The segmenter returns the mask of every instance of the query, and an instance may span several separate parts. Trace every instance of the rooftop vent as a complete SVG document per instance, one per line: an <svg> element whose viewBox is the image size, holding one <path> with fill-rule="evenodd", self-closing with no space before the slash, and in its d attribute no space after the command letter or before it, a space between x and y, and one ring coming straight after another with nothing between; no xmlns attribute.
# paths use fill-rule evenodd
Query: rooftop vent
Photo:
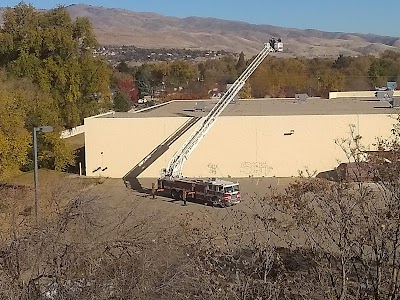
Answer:
<svg viewBox="0 0 400 300"><path fill-rule="evenodd" d="M379 90L375 92L375 97L380 101L385 101L389 102L389 103L392 108L396 107L400 107L400 99L398 98L393 98L394 94L394 90Z"/></svg>
<svg viewBox="0 0 400 300"><path fill-rule="evenodd" d="M304 102L309 98L308 94L295 94L295 98L297 102Z"/></svg>
<svg viewBox="0 0 400 300"><path fill-rule="evenodd" d="M203 101L198 101L200 102L196 102L195 107L195 111L199 111L204 112L206 108L207 107L205 102Z"/></svg>
<svg viewBox="0 0 400 300"><path fill-rule="evenodd" d="M393 90L377 90L375 93L375 97L379 100L385 101L389 101L393 98L394 92Z"/></svg>
<svg viewBox="0 0 400 300"><path fill-rule="evenodd" d="M390 103L393 109L394 106L395 107L400 107L400 98L393 98L391 102Z"/></svg>

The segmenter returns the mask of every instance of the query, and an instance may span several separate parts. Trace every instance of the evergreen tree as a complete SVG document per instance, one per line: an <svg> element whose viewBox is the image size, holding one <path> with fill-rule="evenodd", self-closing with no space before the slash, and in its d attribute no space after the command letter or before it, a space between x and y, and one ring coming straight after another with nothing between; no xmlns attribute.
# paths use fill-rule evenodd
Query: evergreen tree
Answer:
<svg viewBox="0 0 400 300"><path fill-rule="evenodd" d="M125 112L129 111L131 107L131 103L130 99L128 95L119 90L117 90L113 98L113 109L117 112Z"/></svg>
<svg viewBox="0 0 400 300"><path fill-rule="evenodd" d="M244 51L242 51L239 56L239 57L238 61L236 65L236 69L238 74L238 76L245 70L246 66L245 56L243 52Z"/></svg>

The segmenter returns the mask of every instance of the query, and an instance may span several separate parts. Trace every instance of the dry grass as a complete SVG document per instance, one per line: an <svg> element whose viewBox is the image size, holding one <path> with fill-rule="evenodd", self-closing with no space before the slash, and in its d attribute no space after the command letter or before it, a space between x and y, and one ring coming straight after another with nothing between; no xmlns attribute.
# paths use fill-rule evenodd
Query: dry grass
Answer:
<svg viewBox="0 0 400 300"><path fill-rule="evenodd" d="M168 198L158 196L154 199L148 195L127 189L120 179L103 179L99 185L97 180L88 181L62 176L58 178L49 171L47 185L42 183L40 193L42 218L39 230L32 226L32 217L26 209L27 199L32 199L32 188L9 185L7 190L1 191L7 205L1 208L4 219L9 221L8 228L1 228L0 249L4 259L0 259L0 298L21 299L23 295L29 295L30 299L39 299L34 293L53 289L60 293L56 299L111 299L209 299L327 299L325 293L330 285L326 281L326 269L314 269L317 256L303 248L281 248L277 241L293 238L295 231L290 229L290 237L277 229L279 215L274 215L271 203L273 193L282 193L289 184L295 182L298 178L254 178L240 179L244 202L236 206L225 209L219 209L192 202L185 206ZM285 205L285 198L276 197L276 205ZM154 179L140 180L147 188ZM333 275L339 278L340 274L335 268ZM317 185L325 181L314 180ZM39 277L35 272L39 268Z"/></svg>
<svg viewBox="0 0 400 300"><path fill-rule="evenodd" d="M27 172L19 175L5 182L0 184L0 198L2 199L0 207L0 230L3 234L3 238L12 236L11 231L17 226L22 226L25 232L31 230L35 223L35 210L34 179L33 172ZM105 179L91 178L81 178L64 173L47 170L39 170L38 177L39 186L38 190L39 208L39 218L45 221L55 218L65 207L72 198L90 187L102 183Z"/></svg>

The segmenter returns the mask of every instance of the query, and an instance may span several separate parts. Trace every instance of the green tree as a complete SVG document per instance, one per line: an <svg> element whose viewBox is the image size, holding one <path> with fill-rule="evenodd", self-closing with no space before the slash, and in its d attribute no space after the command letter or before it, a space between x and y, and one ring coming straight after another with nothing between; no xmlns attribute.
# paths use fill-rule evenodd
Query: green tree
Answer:
<svg viewBox="0 0 400 300"><path fill-rule="evenodd" d="M244 51L242 51L239 56L239 57L238 61L236 65L236 69L238 74L238 76L245 70L246 66L245 56L243 52Z"/></svg>
<svg viewBox="0 0 400 300"><path fill-rule="evenodd" d="M267 95L274 97L282 97L289 96L293 97L295 93L302 91L306 92L310 85L310 80L307 74L307 66L304 60L296 58L284 59L280 59L273 57L269 57L260 65L250 80L254 97L264 97Z"/></svg>
<svg viewBox="0 0 400 300"><path fill-rule="evenodd" d="M345 56L341 54L335 61L333 64L333 68L338 69L344 69L349 67L354 59L354 58L346 56Z"/></svg>
<svg viewBox="0 0 400 300"><path fill-rule="evenodd" d="M386 81L395 81L399 78L400 72L400 62L399 55L390 51L383 53L380 58L373 60L368 71L369 76L371 77L372 83L376 86L386 86Z"/></svg>
<svg viewBox="0 0 400 300"><path fill-rule="evenodd" d="M167 80L169 81L169 84L177 86L177 85L181 85L188 84L188 82L195 80L198 78L198 71L196 66L188 62L184 61L177 61L173 62L169 65L168 74Z"/></svg>
<svg viewBox="0 0 400 300"><path fill-rule="evenodd" d="M130 73L131 71L130 67L129 67L125 61L120 62L116 68L119 72L126 73Z"/></svg>
<svg viewBox="0 0 400 300"><path fill-rule="evenodd" d="M376 58L369 55L363 55L365 56L360 56L352 59L347 67L343 69L341 69L342 73L346 76L344 90L348 91L361 90L369 90L374 87L371 85L371 81L368 76L368 71L370 67L372 62Z"/></svg>
<svg viewBox="0 0 400 300"><path fill-rule="evenodd" d="M0 180L5 179L15 174L19 169L19 167L27 161L27 153L29 149L30 137L29 133L24 126L25 116L26 113L23 106L19 104L25 100L26 94L22 91L12 91L12 89L7 86L5 82L2 82L0 86L0 167Z"/></svg>
<svg viewBox="0 0 400 300"><path fill-rule="evenodd" d="M113 109L118 112L128 112L131 107L130 103L131 103L130 99L128 95L124 93L119 90L118 89L114 95L113 100L114 102Z"/></svg>
<svg viewBox="0 0 400 300"><path fill-rule="evenodd" d="M340 71L333 69L327 69L322 71L320 77L321 87L327 91L339 91L343 90L344 83L344 79L343 74L340 73Z"/></svg>
<svg viewBox="0 0 400 300"><path fill-rule="evenodd" d="M147 63L137 68L133 75L136 80L136 84L138 88L140 93L140 97L147 95L153 95L155 90L157 90L162 84L168 73L169 67L168 63Z"/></svg>
<svg viewBox="0 0 400 300"><path fill-rule="evenodd" d="M263 67L263 65L261 65L255 72L251 77L249 80L252 88L252 95L257 98L262 98L268 95L268 87L266 83L267 79L270 75L270 72L267 67Z"/></svg>
<svg viewBox="0 0 400 300"><path fill-rule="evenodd" d="M55 99L60 115L61 125L71 128L82 123L83 118L97 113L109 105L110 99L108 93L108 88L110 72L105 62L92 56L92 50L98 45L91 24L87 18L78 18L73 22L69 14L62 6L45 12L35 10L32 6L21 3L14 8L6 9L4 15L4 25L0 30L0 63L17 76L30 78L39 85L44 92L48 93Z"/></svg>
<svg viewBox="0 0 400 300"><path fill-rule="evenodd" d="M32 131L33 127L41 125L50 125L54 127L54 132L46 134L42 134L38 136L38 142L40 150L38 162L43 167L61 170L67 165L73 162L73 155L71 150L59 136L62 128L59 124L59 120L57 108L52 98L27 79L18 79L8 75L5 71L1 70L0 73L0 167L0 179L11 177L22 167L26 169L32 169Z"/></svg>
<svg viewBox="0 0 400 300"><path fill-rule="evenodd" d="M208 90L213 88L216 84L220 86L225 86L226 84L233 83L238 77L237 71L236 67L237 63L236 59L232 56L226 56L219 59L211 59L204 62L199 65L198 69L200 73L200 77L202 81L203 80L205 88Z"/></svg>

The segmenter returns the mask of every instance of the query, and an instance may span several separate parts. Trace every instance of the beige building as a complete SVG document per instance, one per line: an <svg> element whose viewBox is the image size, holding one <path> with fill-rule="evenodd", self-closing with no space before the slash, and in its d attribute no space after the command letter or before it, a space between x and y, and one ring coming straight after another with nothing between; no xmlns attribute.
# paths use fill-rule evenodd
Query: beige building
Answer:
<svg viewBox="0 0 400 300"><path fill-rule="evenodd" d="M183 172L185 176L206 177L248 177L275 176L279 177L296 176L302 171L308 170L317 173L333 169L341 162L349 161L337 142L350 138L351 131L362 136L362 143L373 151L373 144L378 137L388 137L397 117L397 109L390 108L388 102L382 102L340 98L330 100L310 99L304 102L298 102L293 99L271 99L241 100L228 106L212 128L192 153L184 165ZM155 150L152 157L158 157L150 166L138 175L138 177L159 177L161 168L165 168L173 155L201 122L199 121L180 136L171 136L175 131L195 117L203 117L217 101L174 101L165 105L142 112L134 113L113 113L85 120L86 175L120 178L141 169L140 162ZM195 109L201 106L205 108L205 113Z"/></svg>
<svg viewBox="0 0 400 300"><path fill-rule="evenodd" d="M349 92L330 92L329 95L329 99L344 98L358 98L375 99L375 95L376 91L351 91ZM395 97L399 97L400 95L400 91L394 91L393 96Z"/></svg>

